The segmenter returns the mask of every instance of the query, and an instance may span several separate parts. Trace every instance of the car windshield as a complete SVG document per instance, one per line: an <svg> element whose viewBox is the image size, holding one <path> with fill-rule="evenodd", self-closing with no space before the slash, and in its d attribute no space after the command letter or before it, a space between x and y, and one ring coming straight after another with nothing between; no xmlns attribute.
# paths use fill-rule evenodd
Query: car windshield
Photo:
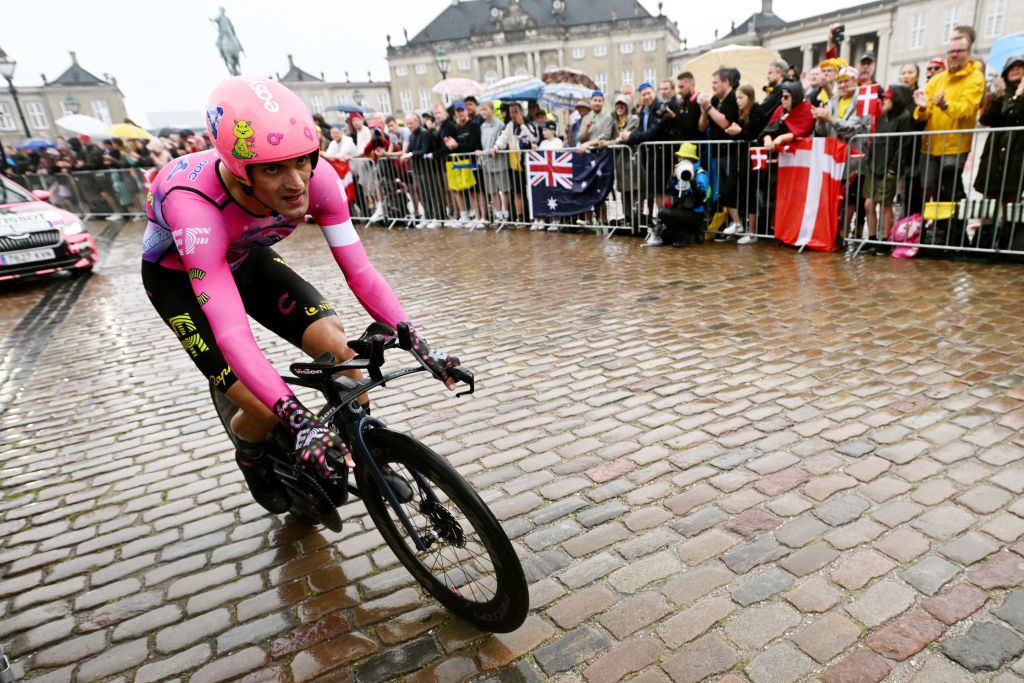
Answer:
<svg viewBox="0 0 1024 683"><path fill-rule="evenodd" d="M21 188L17 186L5 178L0 177L0 204L8 204L37 201L35 197Z"/></svg>

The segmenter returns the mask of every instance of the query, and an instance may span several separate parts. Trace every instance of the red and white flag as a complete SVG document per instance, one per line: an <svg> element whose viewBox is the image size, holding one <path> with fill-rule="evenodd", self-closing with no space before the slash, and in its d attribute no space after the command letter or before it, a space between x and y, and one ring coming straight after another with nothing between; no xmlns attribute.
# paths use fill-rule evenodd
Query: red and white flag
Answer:
<svg viewBox="0 0 1024 683"><path fill-rule="evenodd" d="M775 218L775 237L786 244L822 251L836 250L835 239L838 226L842 184L848 145L834 138L807 138L791 144L787 150L780 153Z"/></svg>
<svg viewBox="0 0 1024 683"><path fill-rule="evenodd" d="M751 171L758 171L767 168L768 156L767 150L762 147L753 147L750 149L751 165Z"/></svg>
<svg viewBox="0 0 1024 683"><path fill-rule="evenodd" d="M867 84L869 85L860 86L857 91L857 99L856 103L858 116L872 116L872 131L873 133L876 129L882 113L882 104L880 98L880 86L877 84Z"/></svg>

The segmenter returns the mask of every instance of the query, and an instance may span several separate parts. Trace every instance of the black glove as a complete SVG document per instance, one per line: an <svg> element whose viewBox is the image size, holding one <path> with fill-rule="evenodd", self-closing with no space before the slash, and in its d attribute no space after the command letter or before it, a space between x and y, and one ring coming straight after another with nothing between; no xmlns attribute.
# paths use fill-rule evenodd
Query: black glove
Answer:
<svg viewBox="0 0 1024 683"><path fill-rule="evenodd" d="M341 437L318 419L315 415L301 404L295 396L281 398L274 406L274 412L284 425L295 437L295 447L300 465L307 465L324 478L330 478L335 472L326 459L327 451L335 451L341 459L347 460L349 455L348 449Z"/></svg>
<svg viewBox="0 0 1024 683"><path fill-rule="evenodd" d="M453 389L457 380L451 375L450 370L455 367L460 365L459 359L455 356L450 356L439 350L431 348L427 342L415 329L410 327L412 342L411 350L424 368L445 384L447 388Z"/></svg>

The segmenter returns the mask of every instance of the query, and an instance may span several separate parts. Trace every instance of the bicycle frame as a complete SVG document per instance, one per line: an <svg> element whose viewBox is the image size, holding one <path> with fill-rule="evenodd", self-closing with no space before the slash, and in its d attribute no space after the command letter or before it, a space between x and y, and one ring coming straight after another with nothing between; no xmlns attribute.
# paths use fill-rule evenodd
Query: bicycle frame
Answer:
<svg viewBox="0 0 1024 683"><path fill-rule="evenodd" d="M281 376L286 383L321 391L328 401L326 408L317 415L325 424L331 424L331 420L340 413L355 466L365 467L412 539L418 551L426 551L429 547L419 534L370 452L363 431L368 427L386 428L383 423L367 415L356 398L362 394L395 379L426 370L421 367L406 367L385 374L373 373L378 376L358 382L346 377L330 377L312 380L291 376ZM417 471L411 473L420 489L425 492L432 503L441 504L433 490ZM348 487L351 494L362 500L358 485L353 484Z"/></svg>

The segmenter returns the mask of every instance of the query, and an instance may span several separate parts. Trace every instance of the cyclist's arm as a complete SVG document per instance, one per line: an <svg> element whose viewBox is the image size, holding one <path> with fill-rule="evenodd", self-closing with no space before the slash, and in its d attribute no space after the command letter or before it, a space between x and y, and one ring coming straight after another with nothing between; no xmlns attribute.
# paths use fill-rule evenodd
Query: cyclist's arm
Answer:
<svg viewBox="0 0 1024 683"><path fill-rule="evenodd" d="M185 269L189 274L192 287L212 328L217 344L235 375L271 411L280 398L294 394L262 353L253 336L241 297L226 259L230 238L222 224L221 213L204 199L190 192L180 191L171 193L163 201L163 215L171 231Z"/></svg>
<svg viewBox="0 0 1024 683"><path fill-rule="evenodd" d="M408 321L408 317L391 288L370 262L351 221L346 196L336 172L330 165L323 169L318 167L310 183L310 197L309 212L321 227L335 260L342 271L351 290L365 310L376 320L394 328L401 322Z"/></svg>

